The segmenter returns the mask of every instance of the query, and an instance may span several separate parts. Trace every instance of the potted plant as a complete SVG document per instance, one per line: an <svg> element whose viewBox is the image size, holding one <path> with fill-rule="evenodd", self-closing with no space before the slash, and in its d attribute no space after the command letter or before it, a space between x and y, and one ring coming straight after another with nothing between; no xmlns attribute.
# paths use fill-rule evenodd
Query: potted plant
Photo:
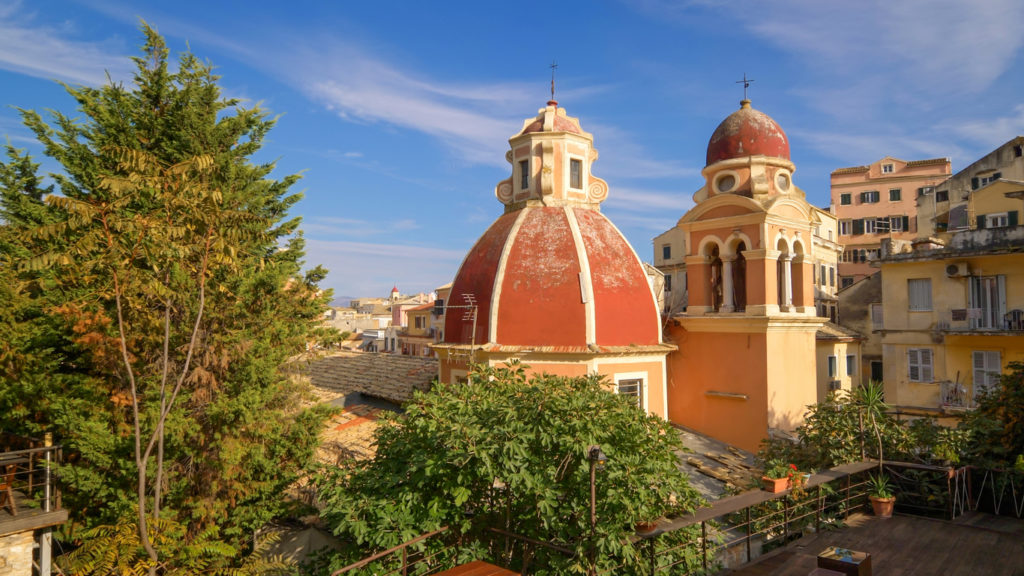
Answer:
<svg viewBox="0 0 1024 576"><path fill-rule="evenodd" d="M881 473L871 475L868 482L869 488L868 493L872 506L874 515L883 518L888 518L892 516L895 502L895 497L888 476Z"/></svg>
<svg viewBox="0 0 1024 576"><path fill-rule="evenodd" d="M774 493L781 492L789 488L792 475L796 469L795 465L790 464L788 465L782 461L777 459L767 461L762 478L762 486L765 491Z"/></svg>

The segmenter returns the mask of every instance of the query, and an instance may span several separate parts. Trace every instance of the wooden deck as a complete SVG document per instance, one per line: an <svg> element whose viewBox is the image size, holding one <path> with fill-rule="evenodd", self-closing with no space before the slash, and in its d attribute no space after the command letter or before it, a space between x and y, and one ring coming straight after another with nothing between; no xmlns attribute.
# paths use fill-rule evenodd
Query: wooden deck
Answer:
<svg viewBox="0 0 1024 576"><path fill-rule="evenodd" d="M39 508L37 504L27 499L20 492L14 491L18 511L17 515L12 514L11 508L7 506L0 506L0 536L57 525L65 522L68 518L68 510L60 509L48 512Z"/></svg>
<svg viewBox="0 0 1024 576"><path fill-rule="evenodd" d="M751 563L723 573L735 576L806 576L816 569L817 554L832 545L871 553L873 573L878 576L942 575L1024 576L1024 520L978 514L970 514L953 522L898 515L888 519L862 515L851 516L848 528L808 535L782 549L771 552Z"/></svg>

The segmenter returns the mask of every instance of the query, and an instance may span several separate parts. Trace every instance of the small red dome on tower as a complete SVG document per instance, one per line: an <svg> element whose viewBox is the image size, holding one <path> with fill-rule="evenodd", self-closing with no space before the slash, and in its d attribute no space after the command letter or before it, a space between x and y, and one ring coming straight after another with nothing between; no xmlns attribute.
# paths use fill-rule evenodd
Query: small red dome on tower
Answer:
<svg viewBox="0 0 1024 576"><path fill-rule="evenodd" d="M712 135L707 148L707 165L729 159L760 155L779 158L790 159L788 139L782 129L772 118L750 106L750 100L742 100L740 109L728 116L717 128Z"/></svg>

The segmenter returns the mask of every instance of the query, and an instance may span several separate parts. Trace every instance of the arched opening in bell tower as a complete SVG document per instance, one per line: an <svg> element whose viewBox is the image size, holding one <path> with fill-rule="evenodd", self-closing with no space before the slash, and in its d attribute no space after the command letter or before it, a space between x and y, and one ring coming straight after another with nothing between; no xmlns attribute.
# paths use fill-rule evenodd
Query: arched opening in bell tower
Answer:
<svg viewBox="0 0 1024 576"><path fill-rule="evenodd" d="M731 248L735 256L731 264L732 288L732 303L734 310L738 312L745 311L747 299L747 284L746 261L744 254L747 248L745 242L740 240Z"/></svg>

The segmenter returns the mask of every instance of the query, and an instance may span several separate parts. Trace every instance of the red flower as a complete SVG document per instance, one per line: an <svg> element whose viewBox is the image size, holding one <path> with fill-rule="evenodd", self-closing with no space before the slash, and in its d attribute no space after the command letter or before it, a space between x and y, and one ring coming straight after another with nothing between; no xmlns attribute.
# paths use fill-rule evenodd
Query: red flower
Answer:
<svg viewBox="0 0 1024 576"><path fill-rule="evenodd" d="M789 465L791 469L795 471L799 469L797 467L796 465L791 463L790 465Z"/></svg>

